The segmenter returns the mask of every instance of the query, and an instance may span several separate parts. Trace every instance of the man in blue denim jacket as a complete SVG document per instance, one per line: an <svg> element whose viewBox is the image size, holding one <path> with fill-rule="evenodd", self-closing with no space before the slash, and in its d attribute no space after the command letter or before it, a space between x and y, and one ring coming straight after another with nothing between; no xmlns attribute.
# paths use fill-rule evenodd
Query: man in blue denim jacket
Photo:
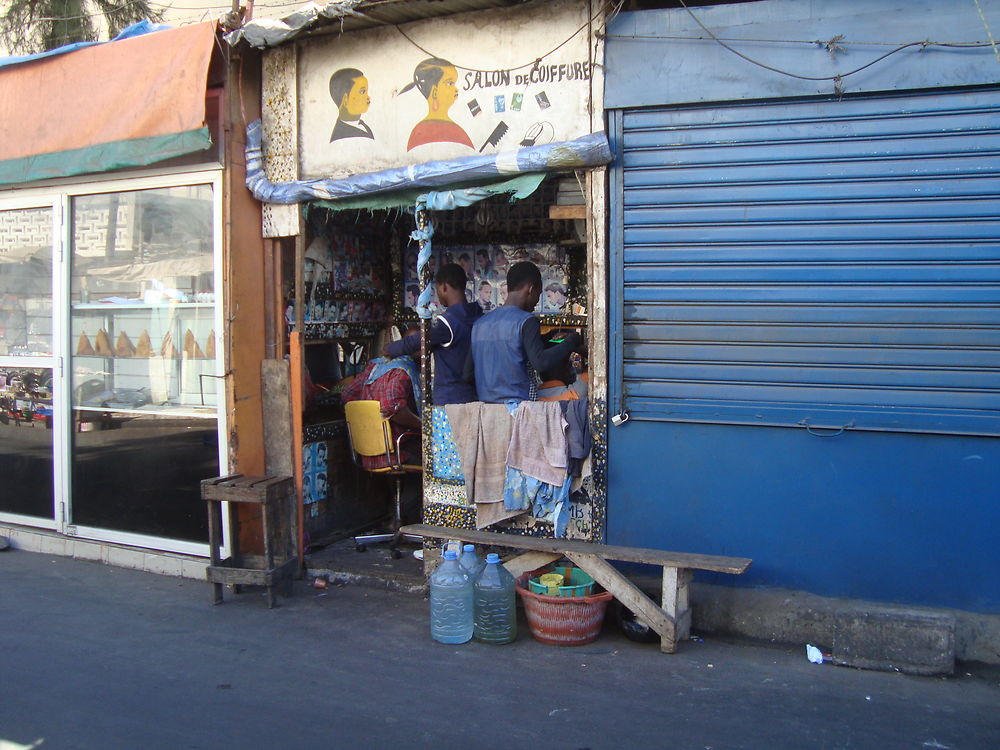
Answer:
<svg viewBox="0 0 1000 750"><path fill-rule="evenodd" d="M467 382L475 382L478 400L489 403L502 403L510 401L533 400L537 398L537 373L550 371L566 360L573 351L582 350L585 341L575 331L568 334L564 341L547 349L541 335L539 319L532 313L539 301L542 291L541 273L535 264L524 261L512 265L507 274L507 297L505 303L476 322L472 331L472 349L464 371Z"/></svg>

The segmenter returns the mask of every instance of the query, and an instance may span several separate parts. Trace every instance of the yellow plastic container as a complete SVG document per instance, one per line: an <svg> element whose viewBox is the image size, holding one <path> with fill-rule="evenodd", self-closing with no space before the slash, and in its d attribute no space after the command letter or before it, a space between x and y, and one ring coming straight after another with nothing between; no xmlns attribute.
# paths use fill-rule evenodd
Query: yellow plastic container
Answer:
<svg viewBox="0 0 1000 750"><path fill-rule="evenodd" d="M539 577L538 581L545 588L548 595L557 596L560 594L559 588L563 585L564 577L562 574L554 573L548 573Z"/></svg>

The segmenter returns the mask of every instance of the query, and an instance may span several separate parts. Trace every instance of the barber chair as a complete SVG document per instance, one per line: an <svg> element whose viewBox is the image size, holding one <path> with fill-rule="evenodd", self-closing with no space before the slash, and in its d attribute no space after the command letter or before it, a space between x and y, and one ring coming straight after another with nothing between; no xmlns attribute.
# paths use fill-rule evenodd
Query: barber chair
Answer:
<svg viewBox="0 0 1000 750"><path fill-rule="evenodd" d="M405 440L420 439L420 434L412 431L404 432L393 441L389 419L382 416L379 402L375 400L360 400L345 403L345 413L352 456L357 467L372 474L395 478L395 500L393 516L390 527L392 531L360 535L353 538L358 552L365 551L367 544L389 542L393 557L397 559L403 555L397 548L399 541L422 542L422 537L398 532L401 526L401 501L402 483L404 474L422 472L422 466L418 464L403 464L400 459L400 447ZM386 467L371 469L364 467L361 457L375 457L384 456L389 463Z"/></svg>

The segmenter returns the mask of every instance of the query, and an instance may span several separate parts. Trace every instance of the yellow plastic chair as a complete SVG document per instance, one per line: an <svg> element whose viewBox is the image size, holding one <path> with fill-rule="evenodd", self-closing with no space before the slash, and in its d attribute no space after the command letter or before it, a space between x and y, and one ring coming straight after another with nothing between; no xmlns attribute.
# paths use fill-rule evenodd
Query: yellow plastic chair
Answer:
<svg viewBox="0 0 1000 750"><path fill-rule="evenodd" d="M382 416L379 402L375 400L359 400L345 403L345 413L352 456L357 467L372 474L395 477L395 506L391 532L382 532L355 536L354 541L358 551L364 551L367 544L389 542L395 559L402 556L395 546L402 540L422 543L422 537L400 533L401 519L401 492L403 476L408 473L422 472L422 466L418 464L405 464L400 461L400 447L404 440L421 437L419 433L411 431L401 433L394 442L389 419ZM388 463L387 467L371 469L364 467L361 457L385 457Z"/></svg>

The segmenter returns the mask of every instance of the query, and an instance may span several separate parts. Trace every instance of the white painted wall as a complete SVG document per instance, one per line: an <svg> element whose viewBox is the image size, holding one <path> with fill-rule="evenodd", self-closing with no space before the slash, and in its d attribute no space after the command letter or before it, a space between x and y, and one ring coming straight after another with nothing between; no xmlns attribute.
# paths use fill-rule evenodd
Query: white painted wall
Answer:
<svg viewBox="0 0 1000 750"><path fill-rule="evenodd" d="M587 27L589 4L578 0L553 0L543 4L475 12L417 22L398 28L390 26L319 38L302 44L298 67L301 178L339 177L447 159L517 150L522 142L538 134L535 144L572 139L591 132L589 101L591 73ZM428 116L429 102L417 89L403 90L413 79L417 64L431 57L447 60L457 67L457 100L447 108L448 117L467 139L466 144L437 140L407 149L414 126ZM368 82L370 105L362 117L372 136L331 139L339 111L330 94L330 76L344 67L361 70ZM499 126L506 129L501 137L491 138Z"/></svg>

